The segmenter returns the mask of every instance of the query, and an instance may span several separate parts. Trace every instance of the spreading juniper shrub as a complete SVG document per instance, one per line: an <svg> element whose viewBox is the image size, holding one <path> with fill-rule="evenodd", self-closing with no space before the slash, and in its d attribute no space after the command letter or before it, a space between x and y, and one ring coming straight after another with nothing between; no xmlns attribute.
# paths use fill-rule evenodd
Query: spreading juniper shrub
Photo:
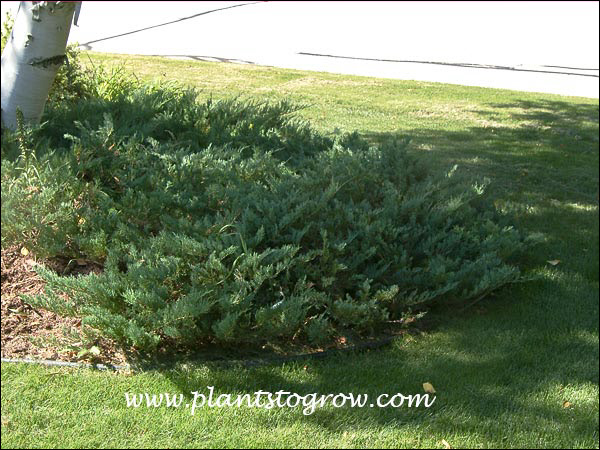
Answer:
<svg viewBox="0 0 600 450"><path fill-rule="evenodd" d="M104 272L81 277L65 277L40 267L40 272L48 284L46 295L28 298L31 304L68 315L83 316L85 325L126 346L149 351L167 343L193 348L209 343L252 344L287 341L323 344L348 331L368 336L407 311L437 303L462 305L521 278L515 255L526 248L526 240L495 209L487 197L484 184L459 182L451 170L445 177L434 176L424 164L407 153L408 140L395 140L374 148L355 133L331 140L297 117L295 105L236 99L199 102L194 92L175 85L139 84L121 95L84 98L50 107L45 125L35 131L35 139L46 151L34 150L33 172L24 180L24 158L2 156L2 200L16 207L2 216L3 243L25 233L36 251L102 262ZM8 155L19 142L11 133L2 139Z"/></svg>

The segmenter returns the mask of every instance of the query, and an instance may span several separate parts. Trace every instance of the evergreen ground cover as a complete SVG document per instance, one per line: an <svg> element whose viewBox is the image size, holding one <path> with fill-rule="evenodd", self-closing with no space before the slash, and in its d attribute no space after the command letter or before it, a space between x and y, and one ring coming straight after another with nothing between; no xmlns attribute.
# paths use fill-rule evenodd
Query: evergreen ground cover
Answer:
<svg viewBox="0 0 600 450"><path fill-rule="evenodd" d="M35 130L5 131L3 138L3 243L25 238L24 246L39 256L96 261L103 266L103 273L74 278L42 268L38 270L47 283L47 294L26 299L31 306L83 318L85 328L143 352L168 343L194 349L208 342L256 344L295 339L321 345L345 332L369 333L437 301L463 306L521 278L513 256L526 248L525 240L486 197L484 182L454 182L451 171L442 178L431 175L424 164L406 153L407 140L371 146L356 133L328 139L294 116L294 108L286 103L223 100L198 103L196 93L174 85L141 85L112 94L50 104L45 125Z"/></svg>
<svg viewBox="0 0 600 450"><path fill-rule="evenodd" d="M424 83L377 80L251 67L194 63L195 72L209 79L218 67L211 101L192 102L179 87L133 86L122 99L117 88L106 100L74 114L57 104L42 130L3 137L3 243L18 240L35 251L105 261L104 274L74 281L46 274L58 286L90 295L69 309L85 308L100 319L116 285L128 283L120 298L138 299L155 276L166 278L165 291L136 306L137 331L112 326L113 336L131 344L155 346L156 338L188 340L164 324L185 320L190 311L173 311L168 300L201 296L219 306L205 313L217 329L196 323L181 327L196 339L236 342L261 336L309 338L352 328L363 334L395 313L431 300L442 304L432 314L441 324L430 334L395 344L390 350L315 364L305 376L301 364L256 371L234 370L235 386L225 380L229 371L204 368L135 376L138 383L185 391L195 381L221 380L223 391L250 391L262 379L271 387L344 391L375 390L416 391L425 380L449 393L443 407L422 413L346 411L326 410L312 423L289 411L275 414L281 422L279 441L259 432L254 440L215 432L211 445L362 446L377 432L382 446L437 446L442 438L459 446L597 446L598 394L597 101ZM249 318L197 289L209 282L246 294L261 307ZM3 412L12 410L2 433L18 442L42 418L22 420L26 408L14 394L3 400ZM397 196L410 200L405 232L412 236L435 236L435 230L454 231L432 240L406 239L420 249L391 246L398 218L406 217ZM456 311L497 285L518 279L516 262L538 279L502 290L476 310ZM508 258L523 243L520 234L502 224L505 215L525 233L542 234L543 242L516 261ZM42 377L45 369L3 366L3 387ZM211 189L197 189L198 198L185 198L186 180L200 168L210 168ZM130 62L183 74L191 63L132 57ZM297 240L313 254L294 253L293 245L307 212L312 213L320 231L306 230ZM246 94L266 93L272 103L230 100L234 85L247 87ZM92 393L85 406L101 395L103 375L79 373ZM198 257L210 259L210 250L223 257L207 275L192 272ZM167 420L168 413L135 417L135 425L151 429ZM205 214L214 221L193 225L185 215L192 204ZM245 425L267 430L262 413L243 412ZM211 228L217 230L216 248L203 249L196 241ZM57 409L65 406L33 385L32 397ZM273 250L273 239L286 234L266 231L283 225L295 230ZM183 424L177 445L200 445ZM455 163L467 170L467 176L446 178L442 174ZM447 267L464 268L473 262L457 287ZM314 105L290 115L289 98ZM354 280L342 267L352 265L370 274ZM227 313L233 313L242 333L228 333ZM488 177L491 196L469 181ZM135 103L135 93L154 99L147 110ZM167 108L175 92L188 108ZM309 298L321 298L321 310L304 306ZM369 260L370 241L385 253ZM115 404L110 417L124 419L126 412ZM151 195L148 199L129 192L138 185ZM70 430L78 414L74 410L63 421ZM113 315L122 315L133 302L124 301ZM385 279L397 273L384 265L406 270L394 280ZM325 325L317 333L309 325L319 319ZM268 213L276 211L296 211L297 217ZM336 280L330 285L319 276L325 272ZM8 185L21 194L11 200ZM407 279L419 280L416 286L401 284ZM265 202L262 215L251 210ZM156 118L155 106L168 112ZM135 438L131 446L141 445L145 438ZM235 412L219 411L221 419ZM503 237L486 243L485 236ZM30 211L32 220L18 219ZM414 137L408 147L402 137ZM89 302L105 298L105 305ZM46 432L59 423L51 420ZM311 119L312 128L299 119Z"/></svg>

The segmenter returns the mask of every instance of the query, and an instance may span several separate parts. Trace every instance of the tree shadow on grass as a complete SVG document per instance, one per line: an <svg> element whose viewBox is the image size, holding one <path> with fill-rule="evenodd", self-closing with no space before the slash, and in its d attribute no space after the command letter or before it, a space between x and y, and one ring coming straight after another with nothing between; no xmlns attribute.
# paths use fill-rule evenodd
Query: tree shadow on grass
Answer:
<svg viewBox="0 0 600 450"><path fill-rule="evenodd" d="M561 191L575 201L597 200L598 176L598 106L545 100L547 101L518 101L511 104L489 104L485 110L468 112L475 114L477 126L469 126L457 131L444 131L420 128L392 133L365 133L366 138L375 144L396 136L407 135L413 138L413 148L427 148L433 150L426 159L434 166L447 168L456 163L476 174L492 176L504 184L507 192L519 193L523 187L547 195L549 190L555 195ZM579 177L577 184L572 182L575 177ZM596 170L590 170L595 163Z"/></svg>
<svg viewBox="0 0 600 450"><path fill-rule="evenodd" d="M391 138L407 135L413 137L412 150L438 171L448 171L455 163L466 180L487 179L491 180L490 190L502 207L515 213L518 227L547 234L551 246L561 245L563 253L579 248L586 266L578 268L590 279L598 281L598 262L589 251L598 247L598 105L580 104L546 100L542 101L518 101L511 104L488 104L486 110L470 112L477 114L479 126L471 126L463 131L443 131L423 128L393 133L366 133L367 139L376 144ZM534 262L545 262L542 257Z"/></svg>
<svg viewBox="0 0 600 450"><path fill-rule="evenodd" d="M432 152L419 152L435 167L446 168L457 162L467 168L467 176L486 176L491 178L496 197L515 212L520 227L546 235L546 241L534 250L528 261L531 272L541 276L538 280L505 289L465 313L439 308L431 313L442 325L435 333L425 334L412 343L398 340L391 349L335 357L322 361L308 361L249 369L229 370L205 366L203 371L176 368L162 373L183 394L212 385L221 393L233 394L283 390L300 394L368 393L371 399L382 394L422 394L422 382L431 381L438 391L436 402L431 409L387 408L325 408L304 417L300 410L284 417L286 421L309 422L334 432L352 431L358 427L389 426L423 430L443 437L462 433L495 442L517 423L531 423L531 433L543 441L548 429L558 429L567 436L581 436L583 440L597 437L597 406L581 404L577 415L563 406L563 401L571 401L567 387L593 388L598 382L598 106L554 101L530 101L490 105L490 110L480 112L485 121L482 125L463 131L415 130L399 133L415 136L416 146L420 143L437 144ZM496 115L507 111L518 126L501 126ZM366 137L374 143L395 136L389 133L369 133ZM254 419L266 427L273 418L258 413Z"/></svg>

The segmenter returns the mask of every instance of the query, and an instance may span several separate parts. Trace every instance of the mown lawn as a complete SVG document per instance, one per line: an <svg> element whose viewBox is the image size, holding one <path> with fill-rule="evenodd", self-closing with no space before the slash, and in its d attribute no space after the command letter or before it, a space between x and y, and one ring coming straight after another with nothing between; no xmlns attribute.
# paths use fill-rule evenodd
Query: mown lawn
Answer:
<svg viewBox="0 0 600 450"><path fill-rule="evenodd" d="M91 62L121 61L140 78L174 79L200 88L204 97L247 96L277 99L284 97L308 106L300 113L321 130L330 134L357 130L375 142L391 134L412 136L412 151L426 154L432 166L446 170L455 163L476 175L489 177L503 207L518 212L519 227L544 234L545 240L528 258L529 271L540 279L503 290L465 311L436 310L430 314L431 331L397 340L387 349L320 360L239 370L195 363L166 370L131 375L2 363L2 447L279 447L344 448L352 447L443 448L442 439L454 447L485 448L598 448L599 403L598 286L598 100L421 82L387 80L262 67L142 57L91 54ZM186 395L213 385L219 393L248 393L283 390L298 393L412 394L422 392L422 383L431 381L438 395L432 408L323 408L307 416L297 409L203 408L191 415L189 409L127 409L124 392L179 393Z"/></svg>

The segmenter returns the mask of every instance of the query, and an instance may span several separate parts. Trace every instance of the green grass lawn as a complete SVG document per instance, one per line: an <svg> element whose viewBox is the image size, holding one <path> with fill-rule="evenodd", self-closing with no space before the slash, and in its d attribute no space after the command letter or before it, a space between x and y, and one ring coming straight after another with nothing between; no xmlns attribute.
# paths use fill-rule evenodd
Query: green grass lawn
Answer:
<svg viewBox="0 0 600 450"><path fill-rule="evenodd" d="M431 331L397 340L386 349L319 360L247 369L196 363L131 375L2 363L2 447L178 447L443 448L442 439L456 448L598 448L599 405L598 270L598 100L422 82L388 80L232 64L167 60L159 58L92 54L92 62L122 62L140 78L175 79L201 89L203 97L248 96L275 99L286 98L308 105L300 114L324 132L333 134L357 130L375 143L392 134L412 136L411 151L426 155L432 166L444 170L455 164L474 174L489 177L503 207L516 212L520 228L544 234L545 241L527 258L531 273L540 279L504 289L465 312L438 310L430 313ZM203 408L191 415L189 409L127 409L124 392L185 394L214 386L219 393L233 394L283 390L299 393L410 394L421 393L423 382L431 382L436 389L437 400L431 408L335 408L330 405L307 416L297 409Z"/></svg>

